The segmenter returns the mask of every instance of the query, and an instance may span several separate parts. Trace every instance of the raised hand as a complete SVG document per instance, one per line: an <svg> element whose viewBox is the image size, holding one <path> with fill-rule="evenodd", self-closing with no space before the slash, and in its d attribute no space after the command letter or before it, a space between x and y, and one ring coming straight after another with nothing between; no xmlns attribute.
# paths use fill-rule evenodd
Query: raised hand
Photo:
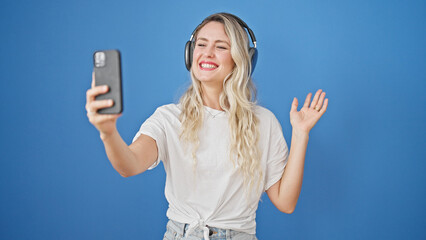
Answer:
<svg viewBox="0 0 426 240"><path fill-rule="evenodd" d="M315 125L321 117L325 112L327 108L328 104L328 99L325 99L325 93L320 88L316 93L311 103L311 99L312 95L310 92L307 96L304 104L300 111L297 111L298 103L297 98L294 98L291 108L290 113L290 121L294 130L300 131L308 133Z"/></svg>
<svg viewBox="0 0 426 240"><path fill-rule="evenodd" d="M116 124L117 118L121 116L121 114L100 114L96 112L100 109L113 106L113 100L110 99L106 100L95 100L96 96L107 93L109 91L108 86L95 86L95 77L93 72L92 77L92 83L91 88L87 90L86 97L86 104L87 116L89 120L99 131L101 135L108 135L116 129Z"/></svg>

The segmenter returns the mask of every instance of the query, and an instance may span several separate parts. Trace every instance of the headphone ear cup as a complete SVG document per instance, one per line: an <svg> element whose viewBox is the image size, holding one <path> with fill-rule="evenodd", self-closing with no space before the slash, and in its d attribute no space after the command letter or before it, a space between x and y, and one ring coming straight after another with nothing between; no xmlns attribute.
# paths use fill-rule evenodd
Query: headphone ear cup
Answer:
<svg viewBox="0 0 426 240"><path fill-rule="evenodd" d="M252 74L255 68L257 62L258 54L257 48L250 47L252 48L249 49L249 53L251 60L251 66L252 64L251 70L251 74Z"/></svg>
<svg viewBox="0 0 426 240"><path fill-rule="evenodd" d="M192 59L193 47L192 41L187 41L186 45L185 46L185 64L188 71L190 71L192 63Z"/></svg>

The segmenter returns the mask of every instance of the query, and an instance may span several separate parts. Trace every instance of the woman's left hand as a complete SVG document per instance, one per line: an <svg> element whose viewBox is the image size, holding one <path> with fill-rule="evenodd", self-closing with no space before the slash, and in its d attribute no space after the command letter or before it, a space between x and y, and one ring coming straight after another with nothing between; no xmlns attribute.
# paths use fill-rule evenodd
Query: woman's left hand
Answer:
<svg viewBox="0 0 426 240"><path fill-rule="evenodd" d="M312 101L311 100L312 95L310 92L307 96L304 104L300 111L297 111L298 102L297 98L294 98L290 112L290 121L294 130L300 131L308 133L314 127L317 122L325 112L327 108L328 103L328 99L325 99L325 93L320 88L316 93Z"/></svg>

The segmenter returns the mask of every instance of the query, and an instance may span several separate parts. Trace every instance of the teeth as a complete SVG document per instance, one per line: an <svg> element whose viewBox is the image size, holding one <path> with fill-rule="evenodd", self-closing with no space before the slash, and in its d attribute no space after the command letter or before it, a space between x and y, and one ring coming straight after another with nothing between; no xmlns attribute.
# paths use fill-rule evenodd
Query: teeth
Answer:
<svg viewBox="0 0 426 240"><path fill-rule="evenodd" d="M218 68L216 66L212 64L202 63L201 66L203 68L207 68L211 69L214 68Z"/></svg>

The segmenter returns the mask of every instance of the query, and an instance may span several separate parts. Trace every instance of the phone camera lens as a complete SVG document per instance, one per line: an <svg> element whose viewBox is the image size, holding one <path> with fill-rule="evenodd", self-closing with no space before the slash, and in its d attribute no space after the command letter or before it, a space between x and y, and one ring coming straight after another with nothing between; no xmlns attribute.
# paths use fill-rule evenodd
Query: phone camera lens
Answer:
<svg viewBox="0 0 426 240"><path fill-rule="evenodd" d="M106 56L104 52L96 52L95 55L95 67L104 67L105 65Z"/></svg>

